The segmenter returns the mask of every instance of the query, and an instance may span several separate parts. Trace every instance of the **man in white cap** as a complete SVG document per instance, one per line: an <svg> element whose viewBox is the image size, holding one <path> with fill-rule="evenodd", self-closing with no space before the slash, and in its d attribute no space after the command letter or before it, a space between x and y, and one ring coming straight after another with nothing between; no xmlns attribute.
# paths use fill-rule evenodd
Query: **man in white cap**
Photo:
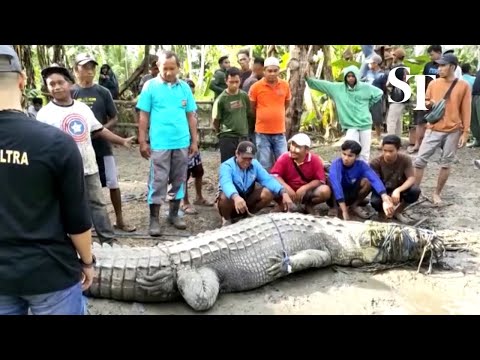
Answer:
<svg viewBox="0 0 480 360"><path fill-rule="evenodd" d="M271 174L281 183L291 199L298 205L303 205L307 213L313 214L314 210L314 206L327 201L331 195L331 189L326 183L326 178L323 161L318 155L310 152L311 144L310 138L305 133L298 133L289 140L289 152L283 153L276 162L271 170ZM280 198L278 200L280 207L284 208Z"/></svg>
<svg viewBox="0 0 480 360"><path fill-rule="evenodd" d="M287 152L287 144L285 135L286 127L286 109L288 108L291 98L291 92L288 82L279 78L280 65L279 60L273 57L270 57L264 60L264 78L254 83L250 89L249 94L253 112L255 116L255 138L258 151L258 159L260 163L267 171L273 166L272 159L277 160L283 153Z"/></svg>
<svg viewBox="0 0 480 360"><path fill-rule="evenodd" d="M95 258L92 253L91 220L84 180L82 158L75 142L71 136L52 126L35 121L23 112L21 104L22 93L25 89L26 79L17 55L11 45L0 45L0 153L0 199L0 213L2 220L0 224L0 315L26 315L30 312L35 315L84 315L86 304L82 292L90 287L93 279Z"/></svg>

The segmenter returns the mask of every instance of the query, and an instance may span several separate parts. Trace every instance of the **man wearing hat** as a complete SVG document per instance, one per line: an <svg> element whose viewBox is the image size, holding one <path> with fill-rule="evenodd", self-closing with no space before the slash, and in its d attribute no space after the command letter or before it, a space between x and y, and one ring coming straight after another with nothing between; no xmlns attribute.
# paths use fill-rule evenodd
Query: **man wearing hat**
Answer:
<svg viewBox="0 0 480 360"><path fill-rule="evenodd" d="M21 100L26 81L18 56L10 45L0 45L0 143L0 198L0 215L2 219L0 225L0 314L19 315L35 314L62 315L84 315L86 306L82 291L90 287L94 274L93 266L95 261L91 248L91 220L84 181L82 158L72 137L53 127L31 119L22 111Z"/></svg>
<svg viewBox="0 0 480 360"><path fill-rule="evenodd" d="M292 200L298 205L304 206L307 213L313 214L314 210L314 206L327 201L331 195L330 187L326 183L326 179L323 161L318 155L310 152L311 144L310 138L305 133L298 133L289 140L289 152L282 154L276 162L270 172L284 187ZM283 208L280 198L279 205Z"/></svg>
<svg viewBox="0 0 480 360"><path fill-rule="evenodd" d="M436 123L427 123L427 129L423 140L419 149L418 155L414 163L415 171L416 185L420 186L425 169L431 156L436 152L437 148L441 148L442 152L440 162L440 171L436 188L433 193L432 200L434 204L440 204L442 201L440 194L449 177L451 165L454 163L457 150L465 145L468 139L470 129L472 93L470 86L466 81L455 77L455 71L458 66L458 60L455 55L447 53L442 56L437 62L439 65L438 72L439 78L430 82L425 96L426 102L426 106L429 110L437 103L442 100L449 89L452 89L446 105L444 114Z"/></svg>
<svg viewBox="0 0 480 360"><path fill-rule="evenodd" d="M252 85L249 91L249 97L252 105L252 109L255 116L255 139L258 150L258 160L268 172L273 165L272 160L276 161L283 153L287 152L287 144L285 135L286 129L286 112L291 100L291 92L288 82L279 78L280 64L278 59L274 57L270 57L264 60L264 77Z"/></svg>
<svg viewBox="0 0 480 360"><path fill-rule="evenodd" d="M261 166L259 162L255 159L256 149L254 144L249 141L240 142L236 150L235 156L222 163L219 170L219 193L217 197L217 206L222 219L223 227L249 215L255 213L268 206L273 199L279 199L284 206L284 210L288 210L292 208L293 202L283 186Z"/></svg>
<svg viewBox="0 0 480 360"><path fill-rule="evenodd" d="M72 94L73 98L84 103L90 107L98 121L108 130L113 129L118 120L118 114L117 109L110 92L107 88L93 82L96 74L96 68L98 64L94 58L88 54L82 53L76 56L74 70L78 83L72 86ZM92 142L95 151L102 187L107 187L110 191L110 197L116 216L116 222L115 227L123 231L132 232L136 230L135 226L127 224L123 217L121 193L118 181L118 173L111 144L103 138L93 137Z"/></svg>
<svg viewBox="0 0 480 360"><path fill-rule="evenodd" d="M53 100L40 110L37 116L38 120L60 129L70 135L75 141L81 153L83 162L86 187L94 227L101 242L112 243L115 239L115 234L109 217L100 182L99 171L91 138L96 136L110 142L130 148L133 137L125 139L116 135L107 129L98 121L90 108L84 103L72 99L71 92L71 86L74 81L73 77L65 67L54 64L43 69L41 73L44 82Z"/></svg>

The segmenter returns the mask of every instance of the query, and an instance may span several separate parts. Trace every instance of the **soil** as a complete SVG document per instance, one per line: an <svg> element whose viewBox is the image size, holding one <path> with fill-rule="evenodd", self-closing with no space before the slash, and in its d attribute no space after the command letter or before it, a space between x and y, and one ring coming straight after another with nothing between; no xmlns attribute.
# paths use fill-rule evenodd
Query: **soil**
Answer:
<svg viewBox="0 0 480 360"><path fill-rule="evenodd" d="M441 231L446 238L457 243L457 247L464 247L461 251L448 251L444 263L449 266L448 270L434 269L432 274L426 276L424 268L418 274L416 268L392 269L376 273L360 271L352 268L336 268L316 269L293 275L253 291L231 294L221 294L213 308L206 314L480 314L480 259L479 255L480 247L480 200L478 194L480 183L480 170L474 169L473 160L480 158L480 149L463 148L458 151L458 160L443 191L443 199L447 204L442 207L435 207L428 201L421 202L407 210L410 217L422 222L420 226ZM145 199L149 162L140 157L138 148L128 149L115 148L115 152L122 192L124 217L128 222L137 226L137 234L146 235L148 226L148 207ZM106 315L117 314L197 314L183 302L152 304L126 303L100 299L89 299L89 313ZM186 231L180 231L170 226L165 227L166 239L171 240L219 227L221 220L215 207L196 206L198 215L184 215L188 226ZM203 180L203 194L206 199L213 201L217 190L219 152L214 150L202 150L201 154L205 172ZM437 162L440 155L437 151L426 171L422 187L423 194L430 198L436 183L439 167ZM327 161L333 160L339 153L338 145L314 147L314 151ZM154 246L160 239L146 238L119 238L120 243L135 246ZM112 222L115 218L107 190L104 189ZM190 199L195 200L194 183L189 182ZM372 146L372 157L379 153Z"/></svg>

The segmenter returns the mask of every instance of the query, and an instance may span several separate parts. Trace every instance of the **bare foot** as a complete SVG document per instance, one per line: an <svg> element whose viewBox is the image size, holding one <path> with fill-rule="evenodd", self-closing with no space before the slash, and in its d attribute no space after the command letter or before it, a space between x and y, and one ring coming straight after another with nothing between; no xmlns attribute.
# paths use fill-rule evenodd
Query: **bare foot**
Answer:
<svg viewBox="0 0 480 360"><path fill-rule="evenodd" d="M434 193L432 197L432 201L434 205L438 205L442 204L442 200L439 194L435 193Z"/></svg>

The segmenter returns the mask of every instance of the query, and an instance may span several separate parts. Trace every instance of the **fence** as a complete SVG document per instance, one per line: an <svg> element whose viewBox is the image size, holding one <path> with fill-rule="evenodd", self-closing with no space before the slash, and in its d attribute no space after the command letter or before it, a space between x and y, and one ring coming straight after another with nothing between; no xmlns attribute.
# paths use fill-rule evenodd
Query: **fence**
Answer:
<svg viewBox="0 0 480 360"><path fill-rule="evenodd" d="M119 135L125 137L138 136L138 116L135 110L136 101L114 100L118 111L118 122L115 127L114 131ZM211 126L211 118L213 103L213 101L197 101L198 110L197 111L199 121L197 127L198 130L199 146L203 148L216 147L218 140Z"/></svg>

